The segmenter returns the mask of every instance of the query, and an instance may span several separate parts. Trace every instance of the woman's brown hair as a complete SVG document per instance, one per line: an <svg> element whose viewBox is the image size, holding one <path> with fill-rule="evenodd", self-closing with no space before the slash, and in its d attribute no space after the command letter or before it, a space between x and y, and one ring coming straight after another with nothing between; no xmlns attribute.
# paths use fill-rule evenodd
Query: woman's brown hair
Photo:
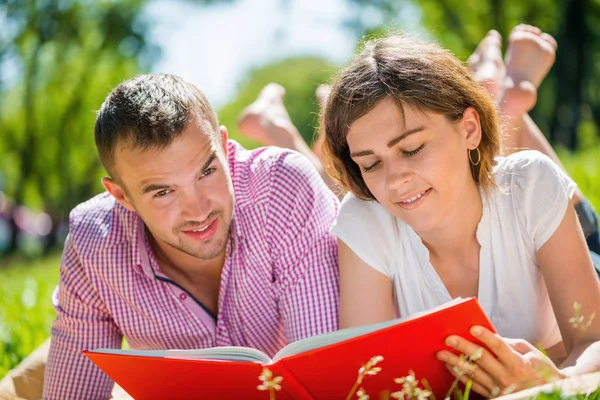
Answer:
<svg viewBox="0 0 600 400"><path fill-rule="evenodd" d="M365 200L375 199L363 180L360 169L350 156L350 152L346 139L351 124L374 108L377 103L386 98L393 98L403 115L405 105L421 111L442 114L451 122L459 122L466 108L473 107L479 115L482 132L482 138L478 147L481 159L477 165L472 165L471 171L474 179L486 193L495 186L492 174L494 159L499 153L499 142L500 124L498 114L492 98L480 84L476 82L468 68L450 52L433 43L423 42L403 36L392 36L382 39L377 39L366 42L364 47L334 79L329 97L321 115L320 134L325 136L323 150L328 161L328 172L348 191ZM473 160L477 160L477 154L473 153Z"/></svg>

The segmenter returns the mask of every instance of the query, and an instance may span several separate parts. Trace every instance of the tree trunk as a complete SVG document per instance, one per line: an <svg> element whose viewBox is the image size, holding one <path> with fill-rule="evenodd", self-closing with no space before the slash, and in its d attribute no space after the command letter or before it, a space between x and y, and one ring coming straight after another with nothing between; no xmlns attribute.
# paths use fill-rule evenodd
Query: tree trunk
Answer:
<svg viewBox="0 0 600 400"><path fill-rule="evenodd" d="M586 74L587 59L585 49L586 49L589 35L585 17L589 2L589 0L570 0L570 13L573 24L570 30L572 37L571 43L572 43L574 66L574 76L572 98L570 103L573 119L569 129L569 137L568 146L571 150L575 150L578 146L578 128L581 122L581 111L583 100L584 85Z"/></svg>
<svg viewBox="0 0 600 400"><path fill-rule="evenodd" d="M586 60L585 49L589 35L589 31L586 22L585 14L589 4L589 0L567 0L565 4L564 14L565 18L559 29L559 33L556 37L560 47L554 70L557 78L557 87L555 101L555 108L550 125L550 141L554 144L562 143L571 149L577 148L577 129L581 121L581 109L583 98L584 84L587 80L586 75L589 71L585 68Z"/></svg>

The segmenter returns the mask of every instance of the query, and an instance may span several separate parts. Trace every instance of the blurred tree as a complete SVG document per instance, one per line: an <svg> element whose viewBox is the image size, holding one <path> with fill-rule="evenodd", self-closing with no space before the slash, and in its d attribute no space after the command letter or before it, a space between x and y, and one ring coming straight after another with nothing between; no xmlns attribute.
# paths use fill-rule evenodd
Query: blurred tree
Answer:
<svg viewBox="0 0 600 400"><path fill-rule="evenodd" d="M94 112L99 106L108 92L121 81L150 67L160 50L146 40L149 24L142 10L148 0L98 1L68 0L0 0L0 155L0 174L4 174L4 191L18 204L44 210L50 214L56 229L72 207L101 190L100 181L103 172L96 153L93 135ZM199 4L235 1L231 0L187 0ZM10 249L16 248L16 230L14 230Z"/></svg>
<svg viewBox="0 0 600 400"><path fill-rule="evenodd" d="M221 108L218 112L220 123L228 128L229 135L247 148L255 148L260 144L246 138L241 135L237 129L237 117L244 108L255 100L261 89L269 82L274 82L283 86L286 90L286 95L284 101L293 122L305 140L310 144L315 134L315 129L318 123L319 106L315 96L315 90L322 83L328 83L335 70L333 65L322 59L314 57L299 57L281 60L250 71L238 86L236 98L230 103Z"/></svg>
<svg viewBox="0 0 600 400"><path fill-rule="evenodd" d="M578 132L591 121L597 126L600 122L600 62L600 2L590 0L358 0L348 0L355 10L355 16L347 23L360 35L374 31L380 34L383 26L393 31L413 25L416 20L443 45L465 61L489 29L496 29L506 39L514 26L520 23L536 25L556 38L559 44L556 63L539 90L538 104L532 112L532 116L554 144L563 144L574 150L578 145Z"/></svg>
<svg viewBox="0 0 600 400"><path fill-rule="evenodd" d="M121 80L139 71L144 59L148 65L157 52L144 39L147 23L140 18L142 1L110 2L50 1L4 1L2 7L2 19L7 22L8 33L3 34L4 67L17 71L14 82L7 84L2 92L0 130L2 137L0 144L0 169L6 176L6 192L17 204L42 209L50 214L56 225L77 202L99 190L100 165L95 153L92 131L94 116L92 110L97 109L107 92ZM12 247L16 245L15 229Z"/></svg>

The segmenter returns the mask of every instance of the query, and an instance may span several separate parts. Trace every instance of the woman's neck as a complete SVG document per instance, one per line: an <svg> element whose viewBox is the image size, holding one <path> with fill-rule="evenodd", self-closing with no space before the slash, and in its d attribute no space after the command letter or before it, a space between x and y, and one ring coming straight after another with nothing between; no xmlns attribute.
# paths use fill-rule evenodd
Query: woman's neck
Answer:
<svg viewBox="0 0 600 400"><path fill-rule="evenodd" d="M451 212L444 216L437 227L427 232L416 232L420 237L432 256L438 259L463 259L472 251L474 245L478 245L476 234L478 225L482 216L483 204L480 192L478 186L474 184L468 186L468 189L462 192L456 203L458 205L468 204L471 206L465 207L457 206L452 209Z"/></svg>

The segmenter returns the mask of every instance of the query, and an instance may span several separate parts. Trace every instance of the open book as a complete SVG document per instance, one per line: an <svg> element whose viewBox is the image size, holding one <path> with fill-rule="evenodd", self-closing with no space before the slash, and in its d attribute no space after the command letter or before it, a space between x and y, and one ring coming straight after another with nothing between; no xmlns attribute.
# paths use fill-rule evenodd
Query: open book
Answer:
<svg viewBox="0 0 600 400"><path fill-rule="evenodd" d="M371 325L341 330L293 342L279 351L272 359L259 350L242 347L220 347L197 350L133 350L99 349L83 352L99 367L135 399L165 399L222 398L269 399L269 392L258 390L263 366L267 366L274 376L282 376L281 389L276 392L276 399L345 399L355 383L360 368L376 355L384 358L376 365L382 369L375 375L366 376L361 385L372 398L378 398L385 392L393 392L402 389L393 379L405 376L413 371L417 379L426 379L437 398L444 398L454 378L434 355L440 350L447 349L443 341L451 334L461 335L474 342L479 342L468 333L471 326L480 325L496 331L475 298L463 299L459 298L434 309L408 317Z"/></svg>

